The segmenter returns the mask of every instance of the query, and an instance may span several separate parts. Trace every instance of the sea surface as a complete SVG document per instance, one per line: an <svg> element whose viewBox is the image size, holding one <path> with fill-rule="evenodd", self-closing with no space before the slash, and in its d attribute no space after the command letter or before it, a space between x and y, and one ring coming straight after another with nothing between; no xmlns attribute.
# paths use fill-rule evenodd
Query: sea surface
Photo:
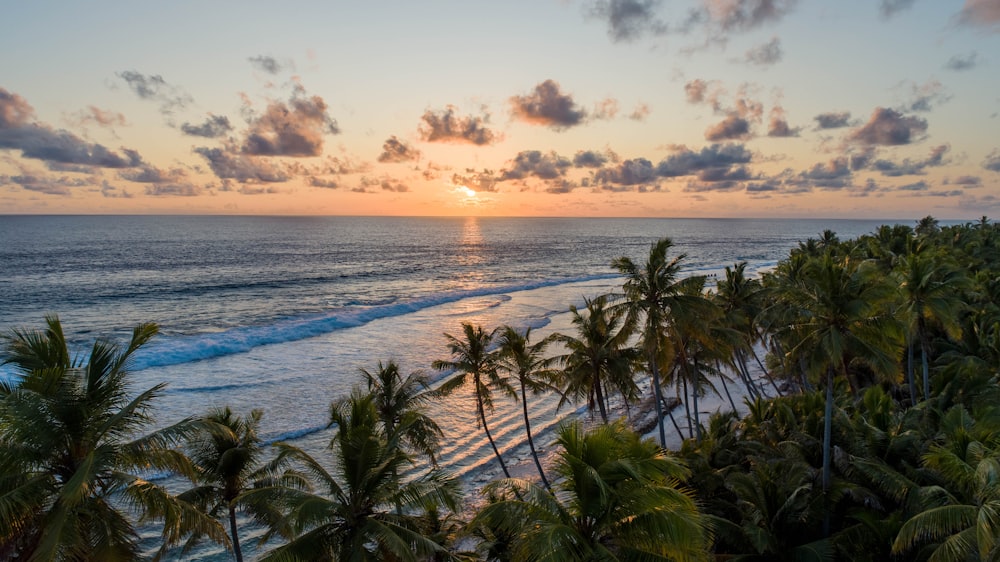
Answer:
<svg viewBox="0 0 1000 562"><path fill-rule="evenodd" d="M620 280L608 265L614 257L629 256L641 263L655 239L670 237L687 273L722 276L723 267L746 260L750 274L772 267L800 242L829 228L845 239L871 232L888 221L852 220L489 218L91 216L0 216L0 330L42 328L45 314L58 314L73 348L82 350L97 337L125 339L134 325L156 321L162 333L135 356L135 389L141 390L162 382L168 385L157 403L156 421L163 426L225 404L242 413L256 407L264 410L262 433L267 441L288 440L321 457L331 433L325 430L330 402L349 393L362 368L375 369L378 361L397 360L404 372L422 370L438 380L449 375L431 370L432 360L449 358L443 333L460 334L462 321L490 328L506 325L531 329L538 339L554 331L571 333L569 307L619 287ZM431 413L446 432L441 464L473 486L495 474L490 448L477 425L472 395L459 392L435 403ZM501 404L489 420L497 444L512 461L527 456L517 405ZM544 397L532 404L533 427L543 435L577 407L556 408L556 400ZM10 368L0 368L0 376L11 377Z"/></svg>

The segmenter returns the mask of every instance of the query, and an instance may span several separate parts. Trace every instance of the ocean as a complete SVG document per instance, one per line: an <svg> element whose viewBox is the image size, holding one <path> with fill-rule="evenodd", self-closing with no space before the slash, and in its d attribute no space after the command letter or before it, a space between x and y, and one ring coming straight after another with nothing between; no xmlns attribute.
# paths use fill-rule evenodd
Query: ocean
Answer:
<svg viewBox="0 0 1000 562"><path fill-rule="evenodd" d="M136 323L158 322L162 333L135 356L134 379L137 391L165 381L167 388L156 404L156 422L163 426L226 404L242 414L256 407L264 410L262 433L267 441L288 440L320 457L331 436L326 428L329 405L359 382L359 368L375 369L378 361L396 360L404 372L422 370L438 380L448 375L431 370L434 359L449 359L443 333L460 334L462 321L490 328L506 325L532 329L535 337L572 330L568 308L590 297L615 290L621 283L608 264L623 254L641 262L656 238L671 237L688 273L722 276L723 267L745 260L751 274L774 266L796 244L829 228L845 239L871 232L888 221L861 220L289 217L173 216L0 216L0 330L42 328L45 314L58 314L72 346L83 349L98 336L125 339ZM471 394L458 392L436 403L431 413L446 433L440 464L474 487L496 474L489 445L477 426ZM518 406L501 403L489 420L498 446L512 462L527 456ZM532 403L532 427L542 436L578 407L556 408L556 399L545 396ZM11 377L10 368L0 368L0 376Z"/></svg>

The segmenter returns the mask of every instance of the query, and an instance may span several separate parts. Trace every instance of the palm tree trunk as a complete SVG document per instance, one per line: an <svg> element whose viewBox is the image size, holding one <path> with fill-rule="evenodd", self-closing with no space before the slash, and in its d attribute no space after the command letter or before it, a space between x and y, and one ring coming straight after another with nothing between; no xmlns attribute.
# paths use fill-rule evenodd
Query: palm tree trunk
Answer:
<svg viewBox="0 0 1000 562"><path fill-rule="evenodd" d="M929 378L929 367L928 352L929 344L927 336L921 322L918 330L921 347L921 358L923 373L923 383L924 399L927 400L930 398Z"/></svg>
<svg viewBox="0 0 1000 562"><path fill-rule="evenodd" d="M694 438L693 429L692 415L691 411L688 390L688 381L686 376L682 375L681 377L683 389L683 401L686 413L686 418L688 425L688 438Z"/></svg>
<svg viewBox="0 0 1000 562"><path fill-rule="evenodd" d="M822 458L823 466L822 471L822 482L824 498L824 502L828 502L831 482L831 459L832 437L833 394L834 378L832 365L829 365L827 371L825 410L824 411L824 432ZM824 536L829 538L830 528L830 510L828 504L824 510L823 528Z"/></svg>
<svg viewBox="0 0 1000 562"><path fill-rule="evenodd" d="M737 368L751 398L756 397L761 397L762 393L753 382L752 378L749 373L746 363L745 355L741 350L737 350L736 354L737 362Z"/></svg>
<svg viewBox="0 0 1000 562"><path fill-rule="evenodd" d="M230 504L229 509L229 521L234 554L237 562L243 562L243 558L240 545L237 528L236 514L235 505Z"/></svg>
<svg viewBox="0 0 1000 562"><path fill-rule="evenodd" d="M694 378L692 381L693 405L694 409L694 419L696 434L696 442L700 443L702 439L702 433L700 423L700 415L698 403L698 399L700 387L700 371L697 359L695 357L694 362Z"/></svg>
<svg viewBox="0 0 1000 562"><path fill-rule="evenodd" d="M727 385L726 380L726 376L722 371L720 362L716 359L716 367L718 371L720 376L720 380L724 388L725 394L729 401L734 412L738 411L735 404Z"/></svg>
<svg viewBox="0 0 1000 562"><path fill-rule="evenodd" d="M806 360L804 356L800 356L799 361L800 375L804 390L808 392L812 392L813 388L811 384L808 379L808 375L807 371Z"/></svg>
<svg viewBox="0 0 1000 562"><path fill-rule="evenodd" d="M478 412L480 416L480 419L489 442L506 478L511 478L509 471L496 446L488 427L481 395L478 391L478 386L476 394Z"/></svg>
<svg viewBox="0 0 1000 562"><path fill-rule="evenodd" d="M594 383L595 399L598 404L599 410L603 423L607 426L608 422L608 417L602 389L601 380L599 376L595 376Z"/></svg>
<svg viewBox="0 0 1000 562"><path fill-rule="evenodd" d="M755 350L751 345L751 352L756 362L764 374L775 390L778 396L784 396L780 389L776 384L773 378L762 362Z"/></svg>
<svg viewBox="0 0 1000 562"><path fill-rule="evenodd" d="M673 408L667 410L667 414L669 417L673 425L678 436L683 440L683 434L672 412Z"/></svg>
<svg viewBox="0 0 1000 562"><path fill-rule="evenodd" d="M907 378L909 391L911 402L911 406L917 404L916 387L913 370L913 356L912 341L908 340L906 351L907 355L906 359L907 367Z"/></svg>
<svg viewBox="0 0 1000 562"><path fill-rule="evenodd" d="M654 355L650 356L650 368L653 379L654 398L660 446L664 448L666 447L663 417L662 391L660 381L660 376L657 363Z"/></svg>
<svg viewBox="0 0 1000 562"><path fill-rule="evenodd" d="M544 487L551 493L551 487L545 475L537 454L533 441L530 424L526 399L526 394L524 378L521 376L520 381L522 400L522 407L526 431L528 443L535 463Z"/></svg>

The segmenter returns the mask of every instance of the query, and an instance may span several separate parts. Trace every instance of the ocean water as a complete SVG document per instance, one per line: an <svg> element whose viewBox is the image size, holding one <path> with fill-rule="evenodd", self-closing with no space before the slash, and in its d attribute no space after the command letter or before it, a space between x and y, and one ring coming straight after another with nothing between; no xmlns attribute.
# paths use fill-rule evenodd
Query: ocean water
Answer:
<svg viewBox="0 0 1000 562"><path fill-rule="evenodd" d="M531 329L540 338L554 331L571 332L568 307L617 288L620 281L608 264L622 254L641 261L656 238L670 236L676 253L685 253L686 272L721 276L722 267L747 260L750 273L771 267L799 242L829 229L846 239L871 232L886 221L853 220L278 217L98 216L0 216L0 330L42 327L44 314L59 314L71 344L82 348L98 336L126 339L134 324L158 322L162 333L135 357L135 389L165 382L168 388L157 403L156 420L162 426L225 404L240 412L263 408L262 436L269 441L288 440L321 457L331 435L326 427L329 405L359 382L359 368L374 369L379 360L395 359L405 372L423 370L439 380L449 374L431 371L432 360L448 358L443 333L460 334L462 321L480 324L489 329L505 324ZM447 433L440 463L474 487L495 474L490 447L477 427L472 395L461 391L436 403L431 413ZM527 456L518 406L501 403L489 420L497 444L512 463ZM556 400L544 397L532 404L532 427L543 436L577 408L556 409ZM11 376L11 370L0 368L0 376Z"/></svg>

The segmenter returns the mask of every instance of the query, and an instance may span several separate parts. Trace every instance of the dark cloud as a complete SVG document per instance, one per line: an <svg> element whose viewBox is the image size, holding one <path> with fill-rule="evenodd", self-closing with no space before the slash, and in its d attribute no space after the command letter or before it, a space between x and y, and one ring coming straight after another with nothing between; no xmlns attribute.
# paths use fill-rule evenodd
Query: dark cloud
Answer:
<svg viewBox="0 0 1000 562"><path fill-rule="evenodd" d="M650 108L644 103L639 103L636 107L628 116L629 119L636 121L644 121L646 117L650 114Z"/></svg>
<svg viewBox="0 0 1000 562"><path fill-rule="evenodd" d="M578 151L573 158L573 165L580 168L599 168L609 161L609 157L605 154L594 151Z"/></svg>
<svg viewBox="0 0 1000 562"><path fill-rule="evenodd" d="M918 182L907 184L897 187L898 190L903 191L926 191L930 189L930 185L924 181L918 181Z"/></svg>
<svg viewBox="0 0 1000 562"><path fill-rule="evenodd" d="M817 163L812 167L787 180L786 184L794 188L805 188L840 189L852 186L852 171L848 157L844 156L832 159L826 163Z"/></svg>
<svg viewBox="0 0 1000 562"><path fill-rule="evenodd" d="M887 146L908 144L926 132L928 126L927 121L914 116L906 116L892 109L879 107L874 110L869 122L851 133L848 140L868 145L887 145Z"/></svg>
<svg viewBox="0 0 1000 562"><path fill-rule="evenodd" d="M751 136L750 129L750 123L744 118L735 113L732 113L722 121L706 129L705 134L705 138L710 141L733 140L740 140L749 138Z"/></svg>
<svg viewBox="0 0 1000 562"><path fill-rule="evenodd" d="M671 155L660 161L656 168L656 174L661 177L674 177L697 174L711 170L728 170L733 166L749 163L752 157L751 153L741 144L714 144L697 152L686 149Z"/></svg>
<svg viewBox="0 0 1000 562"><path fill-rule="evenodd" d="M846 127L850 125L851 112L830 112L816 115L814 118L817 122L819 129L829 129Z"/></svg>
<svg viewBox="0 0 1000 562"><path fill-rule="evenodd" d="M545 180L551 180L564 176L566 172L573 164L567 159L553 152L546 154L536 150L519 152L508 168L502 171L500 177L500 181L513 180L520 180L529 177L534 177Z"/></svg>
<svg viewBox="0 0 1000 562"><path fill-rule="evenodd" d="M169 116L178 110L182 110L193 101L190 95L169 84L159 75L145 75L133 70L120 72L116 75L125 81L133 92L142 99L159 103L161 113Z"/></svg>
<svg viewBox="0 0 1000 562"><path fill-rule="evenodd" d="M385 163L398 163L418 160L420 156L420 151L410 146L403 141L399 140L396 136L392 136L383 143L383 152L378 156L377 161Z"/></svg>
<svg viewBox="0 0 1000 562"><path fill-rule="evenodd" d="M962 175L949 182L945 182L945 184L951 184L964 186L968 188L977 187L982 186L982 181L980 177L976 176L966 175Z"/></svg>
<svg viewBox="0 0 1000 562"><path fill-rule="evenodd" d="M241 150L245 154L253 156L273 156L306 157L319 156L322 152L323 138L324 134L339 134L339 129L336 122L326 112L328 106L320 96L306 96L300 86L293 96L287 103L275 101L270 103L262 115L253 117Z"/></svg>
<svg viewBox="0 0 1000 562"><path fill-rule="evenodd" d="M139 183L177 183L186 179L187 175L183 169L177 168L169 170L163 170L151 165L146 164L135 170L122 171L118 174L121 179Z"/></svg>
<svg viewBox="0 0 1000 562"><path fill-rule="evenodd" d="M497 180L492 170L485 170L478 172L472 169L466 169L465 174L460 174L456 173L451 176L451 184L463 186L478 192L495 192L498 190L497 185Z"/></svg>
<svg viewBox="0 0 1000 562"><path fill-rule="evenodd" d="M65 130L55 130L46 124L33 122L34 111L24 98L0 88L0 150L19 150L22 157L41 160L50 165L71 165L94 166L106 168L126 168L140 165L143 159L136 151L124 148L119 152L112 151L102 145L87 142Z"/></svg>
<svg viewBox="0 0 1000 562"><path fill-rule="evenodd" d="M266 73L274 75L278 74L285 69L285 65L281 64L275 57L261 55L259 56L251 57L247 59L254 67Z"/></svg>
<svg viewBox="0 0 1000 562"><path fill-rule="evenodd" d="M946 163L945 156L950 149L950 145L941 145L933 148L929 156L922 160L915 160L906 159L898 163L886 160L877 160L871 164L871 168L880 172L883 176L895 177L909 175L919 175L923 174L925 168L940 166Z"/></svg>
<svg viewBox="0 0 1000 562"><path fill-rule="evenodd" d="M561 94L559 84L550 79L537 85L533 93L523 96L512 96L509 101L515 118L529 123L546 126L558 130L562 130L583 123L587 113L577 106L570 94Z"/></svg>
<svg viewBox="0 0 1000 562"><path fill-rule="evenodd" d="M183 133L187 135L208 138L218 138L224 136L233 129L228 118L224 116L212 115L210 114L202 124L196 125L186 122L182 124L180 128Z"/></svg>
<svg viewBox="0 0 1000 562"><path fill-rule="evenodd" d="M957 71L962 71L969 70L975 67L977 64L978 52L972 52L967 55L956 55L951 57L944 65L946 69Z"/></svg>
<svg viewBox="0 0 1000 562"><path fill-rule="evenodd" d="M944 103L950 100L951 96L946 92L943 85L938 80L931 80L921 85L911 83L908 95L908 99L904 104L900 111L924 112L928 112L932 110L934 106Z"/></svg>
<svg viewBox="0 0 1000 562"><path fill-rule="evenodd" d="M200 186L190 183L158 183L146 186L145 191L146 195L160 197L192 197L202 195L205 190Z"/></svg>
<svg viewBox="0 0 1000 562"><path fill-rule="evenodd" d="M340 187L339 183L333 179L322 178L314 176L309 176L308 181L310 186L331 189L336 189Z"/></svg>
<svg viewBox="0 0 1000 562"><path fill-rule="evenodd" d="M778 21L791 11L798 0L704 0L709 18L720 29L725 32L752 30L766 23Z"/></svg>
<svg viewBox="0 0 1000 562"><path fill-rule="evenodd" d="M620 186L655 185L657 178L657 171L649 160L642 158L631 160L625 160L615 166L600 169L594 174L595 183L610 188L614 191L614 186Z"/></svg>
<svg viewBox="0 0 1000 562"><path fill-rule="evenodd" d="M93 179L46 176L36 176L29 173L11 176L0 175L0 184L15 184L27 190L48 195L61 196L71 196L74 189L88 187L93 184Z"/></svg>
<svg viewBox="0 0 1000 562"><path fill-rule="evenodd" d="M257 158L236 152L231 149L196 147L193 151L206 159L211 169L219 179L232 179L241 182L263 182L267 183L287 181L291 177L287 172L269 163Z"/></svg>
<svg viewBox="0 0 1000 562"><path fill-rule="evenodd" d="M966 1L959 15L959 22L967 25L983 27L990 31L1000 31L1000 3L996 0L966 0Z"/></svg>
<svg viewBox="0 0 1000 562"><path fill-rule="evenodd" d="M899 12L910 8L913 4L915 0L881 0L880 7L880 12L883 18L889 18Z"/></svg>
<svg viewBox="0 0 1000 562"><path fill-rule="evenodd" d="M688 103L697 104L707 103L711 105L714 111L721 112L722 108L721 98L724 92L720 84L715 81L707 81L700 79L694 79L685 84L685 92Z"/></svg>
<svg viewBox="0 0 1000 562"><path fill-rule="evenodd" d="M578 184L568 180L563 179L561 180L547 182L543 191L552 194L565 194L570 193L575 189L582 186Z"/></svg>
<svg viewBox="0 0 1000 562"><path fill-rule="evenodd" d="M769 66L775 64L781 60L783 56L780 40L778 37L773 37L769 42L752 48L745 53L745 62L760 66Z"/></svg>
<svg viewBox="0 0 1000 562"><path fill-rule="evenodd" d="M657 18L656 9L660 3L659 0L599 0L590 7L589 15L606 21L608 25L608 35L614 42L631 41L648 34L661 34L667 31L667 26Z"/></svg>
<svg viewBox="0 0 1000 562"><path fill-rule="evenodd" d="M800 129L790 127L786 119L784 109L780 106L774 106L771 111L769 117L768 131L767 135L770 137L782 138L791 137L795 137L799 135Z"/></svg>
<svg viewBox="0 0 1000 562"><path fill-rule="evenodd" d="M427 109L421 118L423 122L419 129L422 140L427 142L465 143L481 146L493 144L501 140L502 136L489 129L486 125L490 116L486 114L482 117L459 117L455 114L456 108L450 105L444 110L436 112Z"/></svg>
<svg viewBox="0 0 1000 562"><path fill-rule="evenodd" d="M1000 172L1000 149L995 149L986 157L982 164L983 168L996 172Z"/></svg>

